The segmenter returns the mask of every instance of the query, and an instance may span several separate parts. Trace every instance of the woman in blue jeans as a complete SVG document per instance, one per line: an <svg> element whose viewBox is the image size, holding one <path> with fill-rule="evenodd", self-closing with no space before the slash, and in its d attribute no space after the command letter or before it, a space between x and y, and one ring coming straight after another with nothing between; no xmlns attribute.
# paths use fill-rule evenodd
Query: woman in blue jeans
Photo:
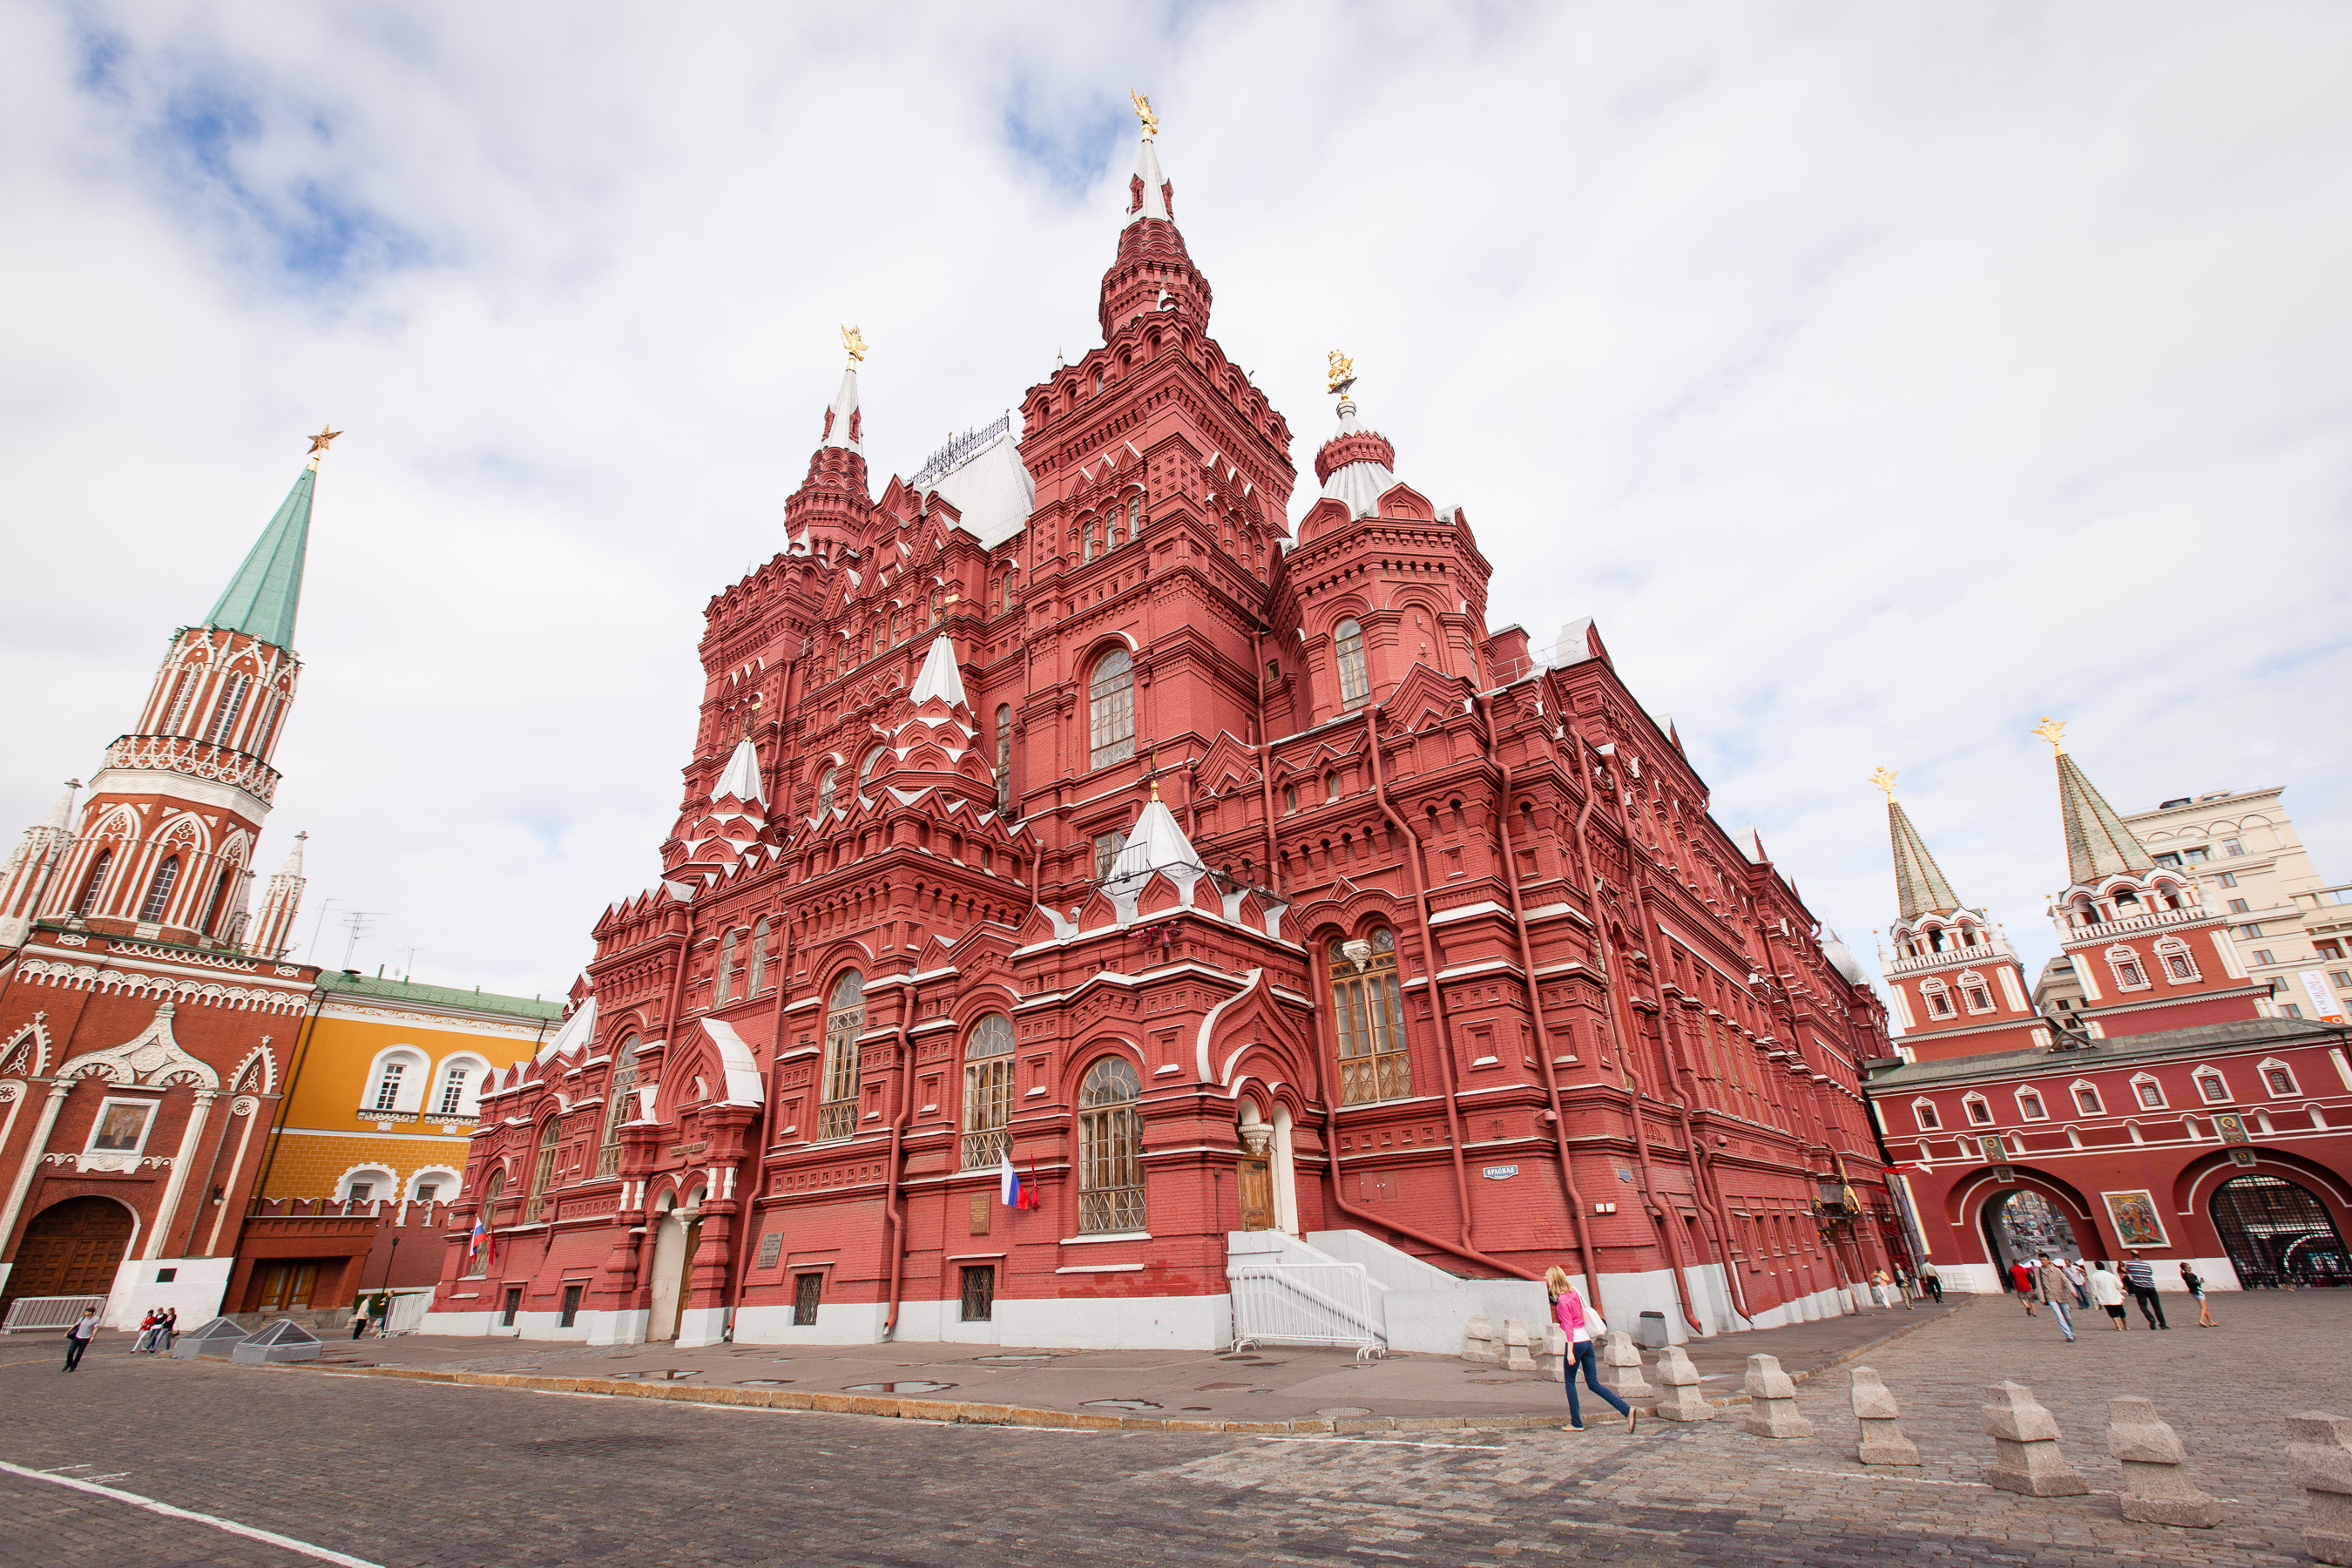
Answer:
<svg viewBox="0 0 2352 1568"><path fill-rule="evenodd" d="M1603 1385L1598 1377L1594 1342L1595 1332L1607 1332L1605 1324L1597 1312L1586 1306L1567 1272L1556 1264L1548 1270L1546 1277L1553 1314L1568 1340L1564 1381L1574 1429L1583 1430L1577 1384L1580 1369L1589 1387L1625 1417L1628 1435L1634 1432L1637 1418L1631 1407L1618 1394Z"/></svg>

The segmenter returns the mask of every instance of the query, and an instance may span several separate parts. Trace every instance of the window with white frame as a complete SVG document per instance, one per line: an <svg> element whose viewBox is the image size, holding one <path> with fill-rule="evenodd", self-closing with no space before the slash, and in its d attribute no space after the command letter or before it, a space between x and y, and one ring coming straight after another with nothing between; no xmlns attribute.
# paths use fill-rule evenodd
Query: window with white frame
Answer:
<svg viewBox="0 0 2352 1568"><path fill-rule="evenodd" d="M1979 1095L1970 1094L1966 1099L1967 1110L1971 1122L1978 1125L1991 1125L1995 1120L1990 1103Z"/></svg>
<svg viewBox="0 0 2352 1568"><path fill-rule="evenodd" d="M1973 970L1961 972L1958 979L1964 1005L1970 1014L1990 1014L1995 1010L1990 986L1982 974Z"/></svg>
<svg viewBox="0 0 2352 1568"><path fill-rule="evenodd" d="M2225 1080L2217 1070L2207 1068L2200 1071L2193 1077L2200 1097L2207 1104L2228 1103L2231 1098Z"/></svg>
<svg viewBox="0 0 2352 1568"><path fill-rule="evenodd" d="M2201 973L2187 942L2178 936L2162 938L2155 945L2157 960L2168 984L2192 983L2201 978Z"/></svg>
<svg viewBox="0 0 2352 1568"><path fill-rule="evenodd" d="M1940 1018L1954 1016L1957 1011L1951 999L1948 988L1943 981L1937 978L1929 978L1922 982L1920 987L1922 998L1929 1016Z"/></svg>
<svg viewBox="0 0 2352 1568"><path fill-rule="evenodd" d="M1923 1131L1940 1131L1940 1117L1932 1100L1923 1098L1913 1101L1912 1108L1916 1124Z"/></svg>
<svg viewBox="0 0 2352 1568"><path fill-rule="evenodd" d="M2070 1089L2079 1110L2084 1114L2095 1116L2104 1114L2103 1100L2095 1087L2086 1082L2078 1081Z"/></svg>
<svg viewBox="0 0 2352 1568"><path fill-rule="evenodd" d="M419 1109L424 1094L427 1065L422 1055L409 1048L397 1048L384 1052L375 1062L362 1104L362 1112L405 1112Z"/></svg>
<svg viewBox="0 0 2352 1568"><path fill-rule="evenodd" d="M399 1191L397 1180L390 1170L371 1167L359 1169L347 1173L342 1181L339 1197L350 1202L369 1202L388 1200Z"/></svg>
<svg viewBox="0 0 2352 1568"><path fill-rule="evenodd" d="M122 1156L140 1155L157 1110L156 1100L108 1098L101 1102L86 1149L87 1153Z"/></svg>
<svg viewBox="0 0 2352 1568"><path fill-rule="evenodd" d="M2141 1109L2155 1110L2167 1108L2167 1100L2158 1080L2150 1075L2143 1073L2135 1076L2131 1081L2135 1100Z"/></svg>
<svg viewBox="0 0 2352 1568"><path fill-rule="evenodd" d="M2266 1090L2272 1098L2290 1097L2298 1093L2297 1081L2291 1068L2282 1061L2272 1058L2261 1062L2258 1069Z"/></svg>
<svg viewBox="0 0 2352 1568"><path fill-rule="evenodd" d="M455 1198L460 1184L460 1178L455 1171L445 1167L428 1167L415 1173L409 1180L408 1192L410 1201L423 1203L446 1202Z"/></svg>
<svg viewBox="0 0 2352 1568"><path fill-rule="evenodd" d="M2105 955L2119 986L2126 991L2149 988L2138 952L2127 945L2118 943L2107 949Z"/></svg>
<svg viewBox="0 0 2352 1568"><path fill-rule="evenodd" d="M431 1115L446 1118L471 1118L478 1113L480 1087L488 1073L488 1063L481 1058L461 1054L443 1060L431 1102Z"/></svg>
<svg viewBox="0 0 2352 1568"><path fill-rule="evenodd" d="M2021 1118L2027 1121L2042 1121L2047 1119L2048 1113L2042 1099L2038 1091L2026 1089L2018 1091L2016 1096Z"/></svg>

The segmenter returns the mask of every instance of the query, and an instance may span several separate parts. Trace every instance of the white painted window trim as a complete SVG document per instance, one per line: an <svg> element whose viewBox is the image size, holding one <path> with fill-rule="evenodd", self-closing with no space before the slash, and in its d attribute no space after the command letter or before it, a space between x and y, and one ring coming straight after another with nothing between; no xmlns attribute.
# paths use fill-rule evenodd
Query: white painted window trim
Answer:
<svg viewBox="0 0 2352 1568"><path fill-rule="evenodd" d="M1990 1015L1999 1011L1992 984L1981 973L1973 969L1962 971L1957 977L1958 993L1961 1005L1967 1013L1972 1016ZM1969 1000L1971 987L1981 988L1986 999L1986 1005L1979 1007Z"/></svg>
<svg viewBox="0 0 2352 1568"><path fill-rule="evenodd" d="M2152 1074L2141 1072L2134 1075L2129 1080L2135 1110L2168 1110L2168 1099L2165 1094L2161 1082ZM2143 1084L2155 1090L2156 1099L2152 1105L2143 1098L2140 1090Z"/></svg>
<svg viewBox="0 0 2352 1568"><path fill-rule="evenodd" d="M2147 959L2127 943L2116 943L2106 949L2103 955L2115 977L2119 991L2129 992L2150 990L2154 987L2147 973ZM2126 961L2140 971L2141 978L2137 984L2126 979L2124 965Z"/></svg>
<svg viewBox="0 0 2352 1568"><path fill-rule="evenodd" d="M1933 1131L1941 1130L1940 1114L1932 1099L1924 1096L1916 1099L1911 1103L1915 1124L1922 1131Z"/></svg>
<svg viewBox="0 0 2352 1568"><path fill-rule="evenodd" d="M409 1070L404 1074L391 1112L415 1112L422 1109L428 1081L434 1079L432 1058L417 1046L402 1043L384 1047L372 1059L364 1079L359 1110L362 1119L371 1112L377 1112L384 1069L388 1063L398 1058Z"/></svg>
<svg viewBox="0 0 2352 1568"><path fill-rule="evenodd" d="M337 1180L335 1185L336 1201L392 1202L394 1195L404 1192L398 1173L385 1164L371 1163L349 1167ZM379 1186L383 1190L372 1192L367 1199L352 1199L350 1190L354 1177L367 1177L373 1188Z"/></svg>
<svg viewBox="0 0 2352 1568"><path fill-rule="evenodd" d="M1963 1104L1968 1126L1993 1126L1997 1124L1989 1100L1979 1093L1972 1091L1964 1096ZM1977 1107L1981 1107L1984 1112L1983 1118L1979 1118L1974 1113Z"/></svg>
<svg viewBox="0 0 2352 1568"><path fill-rule="evenodd" d="M2107 1113L2104 1105L2104 1098L2096 1085L2086 1079L2078 1079L2067 1087L2077 1114L2087 1116L2101 1116ZM2082 1097L2086 1093L2091 1096L2091 1103L2085 1105Z"/></svg>
<svg viewBox="0 0 2352 1568"><path fill-rule="evenodd" d="M434 1066L431 1075L432 1085L430 1095L418 1109L431 1108L428 1119L446 1116L453 1119L472 1119L478 1117L480 1093L492 1068L487 1058L476 1051L461 1049L450 1053ZM467 1068L468 1076L456 1110L445 1112L440 1109L447 1074L454 1066Z"/></svg>
<svg viewBox="0 0 2352 1568"><path fill-rule="evenodd" d="M2021 1121L2043 1121L2050 1118L2046 1099L2038 1088L2033 1086L2019 1086L2014 1092ZM2029 1096L2039 1110L2030 1110L2027 1103Z"/></svg>
<svg viewBox="0 0 2352 1568"><path fill-rule="evenodd" d="M2257 1064L2258 1079L2269 1099L2275 1100L2300 1097L2299 1081L2291 1065L2278 1058L2269 1058ZM2287 1074L2290 1088L2284 1091L2277 1090L2272 1086L2269 1074L2274 1070L2282 1070Z"/></svg>

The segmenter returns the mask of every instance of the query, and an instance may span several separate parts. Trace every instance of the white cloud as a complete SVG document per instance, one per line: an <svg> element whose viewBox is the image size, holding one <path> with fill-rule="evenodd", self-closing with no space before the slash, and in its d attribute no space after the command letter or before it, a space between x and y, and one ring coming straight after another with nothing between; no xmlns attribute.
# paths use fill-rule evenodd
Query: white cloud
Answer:
<svg viewBox="0 0 2352 1568"><path fill-rule="evenodd" d="M2332 7L1388 9L1300 6L845 11L152 6L0 12L0 255L11 285L0 329L0 508L13 742L0 757L0 825L32 821L127 721L170 629L201 615L290 479L316 420L349 428L323 471L299 642L308 664L264 865L309 827L313 901L385 911L353 963L528 993L567 984L598 910L649 881L692 733L701 605L772 550L835 375L835 324L865 328L866 431L877 468L910 471L942 435L1012 405L1061 349L1088 347L1132 146L1126 88L1153 90L1186 239L1218 290L1213 331L1291 418L1302 471L1328 427L1323 352L1354 353L1365 416L1398 442L1401 477L1466 509L1496 573L1491 614L1549 644L1563 620L1592 613L1642 700L1674 715L1728 826L1752 822L1815 909L1866 953L1893 899L1872 765L1902 767L1907 804L1958 886L2044 954L2042 896L2064 880L2048 761L2024 731L2044 710L2072 717L2081 762L2123 810L2196 790L2281 783L2323 869L2352 876L2343 787L2347 470L2352 470L2352 211L2340 200L2352 20Z"/></svg>

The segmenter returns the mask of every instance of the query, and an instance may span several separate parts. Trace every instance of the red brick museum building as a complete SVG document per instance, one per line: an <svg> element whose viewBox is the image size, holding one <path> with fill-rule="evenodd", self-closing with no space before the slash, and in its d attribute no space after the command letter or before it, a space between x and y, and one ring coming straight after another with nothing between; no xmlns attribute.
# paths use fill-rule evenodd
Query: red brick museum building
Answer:
<svg viewBox="0 0 2352 1568"><path fill-rule="evenodd" d="M1843 1311L1897 1236L1858 1072L1890 1051L1876 995L1748 831L1726 832L1679 742L1627 691L1590 622L1539 661L1522 629L1486 624L1490 566L1464 512L1426 500L1389 437L1361 423L1337 356L1338 429L1314 451L1316 498L1292 532L1292 430L1210 334L1211 287L1190 256L1148 128L1098 308L1104 342L1025 393L1017 414L872 491L854 355L786 514L784 548L709 604L699 731L656 882L604 910L567 1026L533 1061L488 1085L428 1330L617 1342L974 1340L1028 1344L1223 1344L1234 1332L1227 1271L1236 1256L1361 1263L1388 1286L1391 1326L1418 1290L1454 1342L1482 1280L1519 1294L1552 1262L1588 1277L1609 1313L1661 1312L1675 1339ZM1034 1206L999 1202L1007 1162Z"/></svg>

